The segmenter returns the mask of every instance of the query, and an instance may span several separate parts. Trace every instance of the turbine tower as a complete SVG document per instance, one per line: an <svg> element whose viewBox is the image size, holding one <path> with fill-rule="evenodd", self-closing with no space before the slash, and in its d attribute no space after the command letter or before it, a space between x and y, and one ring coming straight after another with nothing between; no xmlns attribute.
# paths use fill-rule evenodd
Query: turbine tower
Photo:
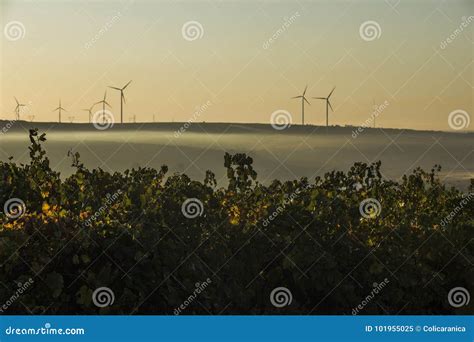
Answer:
<svg viewBox="0 0 474 342"><path fill-rule="evenodd" d="M124 91L132 81L131 79L126 85L121 88L110 86L108 87L119 91L120 91L121 97L121 105L120 109L121 115L121 124L123 124L123 104L126 103L124 95Z"/></svg>
<svg viewBox="0 0 474 342"><path fill-rule="evenodd" d="M17 98L15 97L13 98L15 99L17 106L16 104L15 110L16 118L17 122L20 118L20 113L21 107L25 107L26 105L19 102Z"/></svg>
<svg viewBox="0 0 474 342"><path fill-rule="evenodd" d="M373 100L373 116L374 114L373 121L373 128L376 128L376 117L375 112L376 114L377 107L375 103L375 100Z"/></svg>
<svg viewBox="0 0 474 342"><path fill-rule="evenodd" d="M105 91L104 95L103 100L95 103L94 105L98 104L102 104L102 115L103 123L105 123L105 107L106 105L112 108L110 104L106 101L107 91Z"/></svg>
<svg viewBox="0 0 474 342"><path fill-rule="evenodd" d="M87 111L89 114L88 122L91 123L92 111L92 110L94 106L94 104L88 109L83 109L83 111Z"/></svg>
<svg viewBox="0 0 474 342"><path fill-rule="evenodd" d="M307 85L304 90L302 95L293 97L291 98L294 99L301 98L302 106L302 125L304 125L304 110L305 100L308 105L310 105L310 104L306 98L305 96L307 89Z"/></svg>
<svg viewBox="0 0 474 342"><path fill-rule="evenodd" d="M58 111L59 117L59 123L61 123L61 112L62 110L67 111L66 109L62 107L61 103L61 99L59 99L59 107L57 107L57 108L53 110L53 112L56 111Z"/></svg>
<svg viewBox="0 0 474 342"><path fill-rule="evenodd" d="M328 127L328 122L329 106L334 113L334 111L332 107L330 102L330 98L334 91L336 87L333 87L333 88L327 97L313 97L314 99L318 99L325 100L326 102L326 127Z"/></svg>

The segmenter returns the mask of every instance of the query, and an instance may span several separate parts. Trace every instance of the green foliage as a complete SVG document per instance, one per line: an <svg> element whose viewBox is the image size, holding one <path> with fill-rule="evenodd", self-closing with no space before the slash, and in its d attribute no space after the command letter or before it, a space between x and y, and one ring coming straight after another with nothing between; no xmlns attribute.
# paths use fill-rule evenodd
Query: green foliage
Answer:
<svg viewBox="0 0 474 342"><path fill-rule="evenodd" d="M14 197L23 199L27 209L24 215L14 220L0 212L0 304L6 302L25 279L34 278L34 285L13 302L6 313L93 314L171 314L195 290L195 284L209 278L213 281L183 313L264 314L282 313L301 314L348 314L371 292L373 283L389 279L389 283L360 313L390 313L423 314L455 313L447 301L447 291L456 286L469 287L473 282L472 256L473 250L474 202L470 201L445 225L440 224L461 202L462 193L441 183L436 175L441 169L437 166L428 173L418 169L398 182L383 179L380 173L381 163L356 163L347 173L334 171L320 177L283 182L276 180L267 186L258 183L252 159L244 154L225 155L224 164L227 170L228 187L219 189L214 174L208 171L203 182L195 181L182 174L167 175L168 169L139 168L111 174L100 169L89 170L82 164L78 153L69 153L76 173L65 179L52 170L42 145L46 136L33 129L30 133L30 164L20 165L10 162L0 162L0 205ZM288 287L293 295L293 304L283 309L274 308L269 300L270 292L278 286ZM104 286L111 288L115 294L115 304L107 308L97 308L92 301L93 290ZM190 220L182 214L182 203L190 197L203 202L203 214ZM378 199L382 209L380 215L367 218L361 216L359 208L361 201L368 198Z"/></svg>

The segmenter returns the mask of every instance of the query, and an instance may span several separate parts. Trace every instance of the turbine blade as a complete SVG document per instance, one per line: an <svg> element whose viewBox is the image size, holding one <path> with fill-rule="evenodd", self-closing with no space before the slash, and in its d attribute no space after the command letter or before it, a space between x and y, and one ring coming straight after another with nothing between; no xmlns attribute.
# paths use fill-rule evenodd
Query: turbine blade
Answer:
<svg viewBox="0 0 474 342"><path fill-rule="evenodd" d="M319 99L326 100L326 98L324 97L311 97L314 99Z"/></svg>
<svg viewBox="0 0 474 342"><path fill-rule="evenodd" d="M17 98L15 96L14 98L16 102L18 106L19 104L19 102Z"/></svg>
<svg viewBox="0 0 474 342"><path fill-rule="evenodd" d="M336 87L334 86L329 95L328 96L328 100L329 98L332 94L334 91Z"/></svg>
<svg viewBox="0 0 474 342"><path fill-rule="evenodd" d="M126 103L125 97L122 91L121 96L121 97L124 103Z"/></svg>
<svg viewBox="0 0 474 342"><path fill-rule="evenodd" d="M306 94L307 88L308 87L307 84L304 90L303 95L304 96Z"/></svg>
<svg viewBox="0 0 474 342"><path fill-rule="evenodd" d="M53 112L59 110L61 108L57 107L59 108L54 109Z"/></svg>
<svg viewBox="0 0 474 342"><path fill-rule="evenodd" d="M105 91L103 100L105 101L106 100L107 92L108 91Z"/></svg>
<svg viewBox="0 0 474 342"><path fill-rule="evenodd" d="M128 87L128 85L133 81L131 80L122 88L122 90L126 90L124 89Z"/></svg>
<svg viewBox="0 0 474 342"><path fill-rule="evenodd" d="M333 109L331 104L329 100L327 101L329 106L334 113L334 109Z"/></svg>
<svg viewBox="0 0 474 342"><path fill-rule="evenodd" d="M110 86L108 87L110 88L121 91L121 89L116 87Z"/></svg>
<svg viewBox="0 0 474 342"><path fill-rule="evenodd" d="M307 97L303 97L304 101L306 101L307 104L310 105L309 101L305 98Z"/></svg>
<svg viewBox="0 0 474 342"><path fill-rule="evenodd" d="M113 107L106 101L103 102L111 108Z"/></svg>
<svg viewBox="0 0 474 342"><path fill-rule="evenodd" d="M292 97L292 99L301 98L303 97L301 96L294 96L296 97Z"/></svg>

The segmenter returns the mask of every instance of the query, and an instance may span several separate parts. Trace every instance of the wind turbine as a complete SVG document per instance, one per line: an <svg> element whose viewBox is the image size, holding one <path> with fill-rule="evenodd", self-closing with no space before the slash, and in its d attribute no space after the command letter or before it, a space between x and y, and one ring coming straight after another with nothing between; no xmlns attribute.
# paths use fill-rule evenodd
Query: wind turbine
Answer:
<svg viewBox="0 0 474 342"><path fill-rule="evenodd" d="M103 108L102 115L103 121L105 124L105 106L108 105L111 109L111 105L106 101L107 91L105 91L104 95L103 100L95 103L94 105L98 104L102 104Z"/></svg>
<svg viewBox="0 0 474 342"><path fill-rule="evenodd" d="M17 122L20 118L20 111L21 107L25 107L27 105L25 104L21 104L16 97L13 98L15 99L17 106L16 104L15 110L16 118Z"/></svg>
<svg viewBox="0 0 474 342"><path fill-rule="evenodd" d="M291 97L293 98L291 99L301 98L302 106L302 123L304 126L304 104L305 100L308 105L310 105L310 104L307 99L306 100L305 94L307 90L307 85L304 90L302 95L300 96Z"/></svg>
<svg viewBox="0 0 474 342"><path fill-rule="evenodd" d="M313 97L314 99L318 99L325 100L326 102L326 127L328 127L328 120L329 106L334 113L334 111L332 107L330 102L330 98L336 87L334 87L331 91L327 97Z"/></svg>
<svg viewBox="0 0 474 342"><path fill-rule="evenodd" d="M89 114L89 120L88 118L89 123L91 123L92 111L93 108L95 104L94 104L88 109L83 109L83 111L87 111Z"/></svg>
<svg viewBox="0 0 474 342"><path fill-rule="evenodd" d="M126 85L121 88L109 86L109 88L111 88L120 91L121 97L121 122L123 125L123 105L126 101L125 102L124 91L132 81L131 79Z"/></svg>
<svg viewBox="0 0 474 342"><path fill-rule="evenodd" d="M53 110L53 112L56 111L58 111L59 115L59 123L61 123L61 112L62 110L67 111L66 109L62 107L61 103L61 99L59 99L59 107L57 107L57 108Z"/></svg>

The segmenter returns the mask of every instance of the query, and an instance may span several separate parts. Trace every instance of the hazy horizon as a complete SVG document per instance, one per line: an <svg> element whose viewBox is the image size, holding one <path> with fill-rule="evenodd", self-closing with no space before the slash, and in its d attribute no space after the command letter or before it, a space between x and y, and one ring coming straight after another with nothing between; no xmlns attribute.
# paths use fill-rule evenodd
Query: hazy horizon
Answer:
<svg viewBox="0 0 474 342"><path fill-rule="evenodd" d="M197 121L192 122L188 121L137 121L135 122L127 121L123 123L124 126L143 125L176 125L177 130L182 127L187 131L193 130L192 125L227 125L232 126L259 125L267 126L273 130L271 123L267 122L223 122L215 121L213 122ZM342 129L354 129L354 132L359 127L365 131L366 130L375 129L408 131L427 132L440 132L458 134L470 134L474 133L473 129L458 131L450 129L417 129L405 127L375 127L359 125L345 124L340 125L329 125L328 129L334 128L335 129L341 128ZM63 127L70 125L80 125L81 127L87 127L93 130L97 130L92 123L84 122L63 122L60 124L56 121L37 121L19 120L19 122L23 122L27 124L31 124L31 128L38 128L44 125L52 125L48 129L60 129ZM305 124L304 126L299 123L292 123L292 124L279 133L285 133L289 131L290 127L307 128L326 128L325 124ZM13 119L6 119L0 118L0 122L18 122ZM114 127L120 128L121 124L117 122L112 126L107 129L111 129ZM7 130L15 130L15 125L7 128ZM189 123L189 128L185 129L183 125ZM25 129L27 127L19 127Z"/></svg>
<svg viewBox="0 0 474 342"><path fill-rule="evenodd" d="M67 157L69 151L79 152L85 165L92 168L101 167L112 172L139 167L152 167L158 170L163 163L168 166L171 172L185 173L193 179L204 179L206 169L214 171L219 179L225 179L224 154L244 152L254 159L256 169L262 180L290 180L305 177L313 178L334 170L349 170L355 162L371 163L381 159L383 178L395 180L419 167L427 170L437 164L443 167L440 177L444 183L466 190L473 175L474 160L467 157L472 153L471 138L468 134L456 134L437 132L366 130L355 137L352 129L311 129L293 131L291 127L281 131L268 128L251 130L241 126L215 128L207 126L202 131L194 126L180 134L176 133L181 124L158 131L145 129L138 123L135 129L108 129L105 133L96 129L67 129L68 124L39 131L46 134L45 148L53 169L66 176L74 172ZM17 163L28 163L28 133L20 130L16 129L0 135L0 160L7 161L11 155Z"/></svg>
<svg viewBox="0 0 474 342"><path fill-rule="evenodd" d="M7 1L0 4L3 33L1 41L2 69L0 118L14 119L15 97L28 106L22 109L21 118L26 120L34 114L34 121L57 121L56 109L59 98L68 112L63 114L63 121L87 122L87 112L82 110L101 100L108 85L120 87L133 80L126 92L124 122L136 115L136 122L154 121L187 122L204 103L211 103L199 117L198 121L268 123L274 110L285 110L291 113L293 124L301 124L301 102L290 97L300 95L307 83L310 106L306 106L306 124L325 125L325 102L310 98L327 96L333 86L337 87L331 99L334 110L328 122L332 125L359 125L370 116L373 104L390 103L377 119L377 125L383 127L438 130L449 130L448 115L457 109L472 113L472 56L466 49L473 42L472 3L467 0L444 2L434 1L414 2L344 1L262 2L118 1ZM118 91L108 89L108 101L116 121L120 120L120 96ZM373 20L381 27L374 38L362 39L361 24ZM7 25L12 22L21 22L20 39L7 39ZM201 27L194 25L184 36L183 27L188 21L197 21ZM464 24L449 44L445 40Z"/></svg>

